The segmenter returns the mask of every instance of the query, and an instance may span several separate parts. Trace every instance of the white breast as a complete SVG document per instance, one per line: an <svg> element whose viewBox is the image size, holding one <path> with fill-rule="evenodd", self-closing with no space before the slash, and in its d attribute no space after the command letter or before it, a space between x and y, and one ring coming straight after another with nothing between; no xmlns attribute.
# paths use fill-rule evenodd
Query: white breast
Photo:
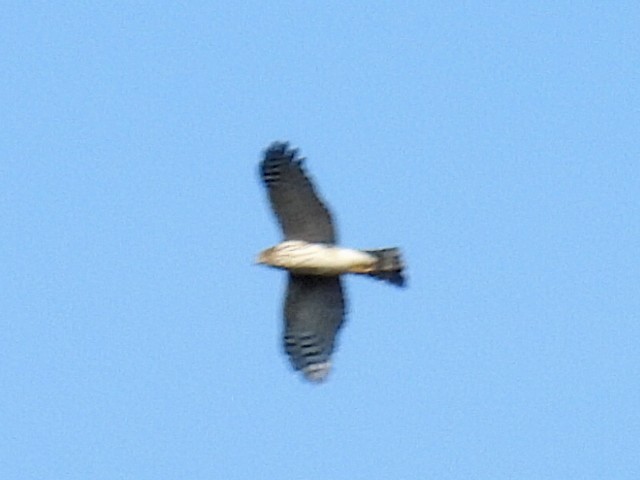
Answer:
<svg viewBox="0 0 640 480"><path fill-rule="evenodd" d="M302 274L329 275L336 275L349 272L362 272L375 263L375 258L366 253L356 250L321 244L316 244L299 241L287 241L277 246L278 266Z"/></svg>

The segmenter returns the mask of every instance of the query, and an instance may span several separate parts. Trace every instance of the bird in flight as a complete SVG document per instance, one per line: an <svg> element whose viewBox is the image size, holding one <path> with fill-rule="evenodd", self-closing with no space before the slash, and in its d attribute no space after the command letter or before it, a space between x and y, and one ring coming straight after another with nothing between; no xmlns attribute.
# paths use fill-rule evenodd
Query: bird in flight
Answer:
<svg viewBox="0 0 640 480"><path fill-rule="evenodd" d="M317 193L304 168L304 159L299 157L296 149L290 149L287 143L275 142L268 147L260 164L260 177L267 190L271 207L283 231L284 241L261 252L258 256L257 263L288 271L288 283L284 304L284 347L294 369L301 371L307 380L314 382L323 382L327 377L331 367L331 357L339 330L343 323L345 315L344 290L341 281L341 274L351 273L371 276L398 286L404 286L405 279L403 275L404 265L398 248L358 250L336 246L336 231L329 211Z"/></svg>

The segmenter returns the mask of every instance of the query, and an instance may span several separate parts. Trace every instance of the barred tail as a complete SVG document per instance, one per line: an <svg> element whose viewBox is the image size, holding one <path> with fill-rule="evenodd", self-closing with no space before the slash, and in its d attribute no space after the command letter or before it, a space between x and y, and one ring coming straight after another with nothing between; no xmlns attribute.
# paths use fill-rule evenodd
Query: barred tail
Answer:
<svg viewBox="0 0 640 480"><path fill-rule="evenodd" d="M388 282L398 286L404 286L405 282L405 277L403 276L404 264L402 260L400 250L397 248L385 248L387 249L365 250L365 252L374 256L378 259L373 271L368 274L374 277Z"/></svg>

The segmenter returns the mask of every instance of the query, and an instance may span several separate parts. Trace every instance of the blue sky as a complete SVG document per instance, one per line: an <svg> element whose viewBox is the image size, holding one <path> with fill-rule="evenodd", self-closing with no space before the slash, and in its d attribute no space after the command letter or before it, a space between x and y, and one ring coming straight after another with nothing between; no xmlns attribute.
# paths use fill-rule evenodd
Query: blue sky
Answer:
<svg viewBox="0 0 640 480"><path fill-rule="evenodd" d="M0 16L0 212L1 313L0 348L0 477L4 479L459 479L640 479L640 292L640 8L636 2L248 2L225 5L221 2L85 2L10 2ZM349 312L329 382L319 387L307 384L292 372L280 348L283 273L253 266L255 253L281 239L256 173L260 152L273 140L289 140L308 157L308 168L334 212L342 244L357 247L401 246L409 265L409 286L405 291L363 278L347 278Z"/></svg>

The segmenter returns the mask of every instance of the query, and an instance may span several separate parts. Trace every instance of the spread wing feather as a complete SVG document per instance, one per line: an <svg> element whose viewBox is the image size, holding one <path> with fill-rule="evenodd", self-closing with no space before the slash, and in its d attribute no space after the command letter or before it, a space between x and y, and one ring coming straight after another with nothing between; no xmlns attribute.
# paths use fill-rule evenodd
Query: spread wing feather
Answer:
<svg viewBox="0 0 640 480"><path fill-rule="evenodd" d="M345 302L340 277L326 277L297 275L289 274L289 280L285 302L284 312L285 320L284 347L294 368L302 371L309 380L316 381L324 380L330 368L330 357L334 349L337 334L344 320L345 310Z"/></svg>
<svg viewBox="0 0 640 480"><path fill-rule="evenodd" d="M303 166L303 159L297 156L297 150L289 148L287 143L273 143L266 151L260 166L261 177L267 189L270 202L273 210L282 228L286 240L300 240L321 243L335 243L336 237L330 213L315 191L312 183L305 173Z"/></svg>

